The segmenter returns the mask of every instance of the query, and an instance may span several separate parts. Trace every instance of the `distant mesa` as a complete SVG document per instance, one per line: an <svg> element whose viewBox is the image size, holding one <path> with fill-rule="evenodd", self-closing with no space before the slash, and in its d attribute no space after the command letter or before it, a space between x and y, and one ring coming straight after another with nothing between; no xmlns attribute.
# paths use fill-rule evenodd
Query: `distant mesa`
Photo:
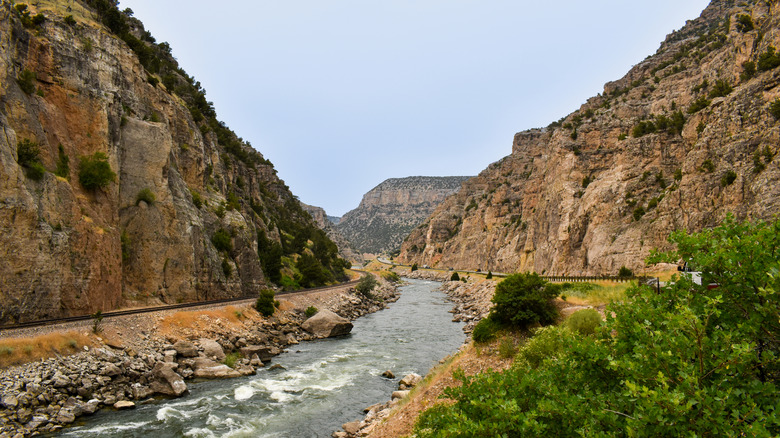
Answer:
<svg viewBox="0 0 780 438"><path fill-rule="evenodd" d="M357 208L348 212L341 218L336 227L352 244L360 252L370 254L390 253L399 249L405 237L431 214L439 203L459 190L463 182L469 180L470 176L457 176L437 177L415 176L403 178L391 178L381 183L364 195L360 204Z"/></svg>

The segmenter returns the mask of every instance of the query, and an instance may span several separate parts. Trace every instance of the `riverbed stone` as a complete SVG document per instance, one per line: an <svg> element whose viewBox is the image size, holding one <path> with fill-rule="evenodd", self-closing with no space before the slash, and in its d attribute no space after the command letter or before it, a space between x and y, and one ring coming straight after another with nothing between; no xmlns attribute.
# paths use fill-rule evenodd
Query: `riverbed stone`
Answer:
<svg viewBox="0 0 780 438"><path fill-rule="evenodd" d="M387 370L383 372L381 376L390 379L394 379L395 377L394 373L392 371L388 370Z"/></svg>
<svg viewBox="0 0 780 438"><path fill-rule="evenodd" d="M216 361L220 362L224 360L226 356L222 347L217 341L203 338L198 341L206 357Z"/></svg>
<svg viewBox="0 0 780 438"><path fill-rule="evenodd" d="M162 362L158 362L149 374L150 387L154 392L178 397L187 391L187 386L180 375L173 371L172 364Z"/></svg>
<svg viewBox="0 0 780 438"><path fill-rule="evenodd" d="M391 397L393 400L398 399L402 399L407 396L410 392L410 390L398 390L400 391L395 391L393 392Z"/></svg>
<svg viewBox="0 0 780 438"><path fill-rule="evenodd" d="M208 358L199 357L195 359L194 376L202 378L229 378L242 376L240 373L224 364L220 364Z"/></svg>
<svg viewBox="0 0 780 438"><path fill-rule="evenodd" d="M403 390L412 388L422 381L422 377L416 373L412 373L405 376L399 383L399 389Z"/></svg>
<svg viewBox="0 0 780 438"><path fill-rule="evenodd" d="M353 422L349 422L342 425L342 429L349 435L356 435L360 430L360 421L351 421Z"/></svg>
<svg viewBox="0 0 780 438"><path fill-rule="evenodd" d="M114 403L113 407L118 410L134 409L136 406L134 402L125 400L124 400Z"/></svg>
<svg viewBox="0 0 780 438"><path fill-rule="evenodd" d="M341 336L349 333L354 326L350 321L326 309L319 311L313 316L305 321L301 326L306 331L322 338Z"/></svg>
<svg viewBox="0 0 780 438"><path fill-rule="evenodd" d="M176 350L177 354L183 357L195 357L199 354L197 348L192 342L181 340L176 342L173 346L174 350Z"/></svg>

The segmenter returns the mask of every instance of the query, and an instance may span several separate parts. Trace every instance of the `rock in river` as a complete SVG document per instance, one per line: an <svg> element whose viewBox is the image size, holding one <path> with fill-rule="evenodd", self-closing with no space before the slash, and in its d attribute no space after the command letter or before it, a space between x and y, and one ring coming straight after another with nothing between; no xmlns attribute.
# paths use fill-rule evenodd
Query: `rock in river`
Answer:
<svg viewBox="0 0 780 438"><path fill-rule="evenodd" d="M340 336L350 333L353 325L350 321L330 311L323 309L303 323L301 327L308 332L320 338Z"/></svg>

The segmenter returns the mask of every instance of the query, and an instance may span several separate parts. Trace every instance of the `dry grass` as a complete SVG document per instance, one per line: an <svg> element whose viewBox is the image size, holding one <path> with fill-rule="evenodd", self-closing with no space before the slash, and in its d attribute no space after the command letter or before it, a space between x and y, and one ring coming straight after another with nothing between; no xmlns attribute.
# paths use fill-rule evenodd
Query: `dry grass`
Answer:
<svg viewBox="0 0 780 438"><path fill-rule="evenodd" d="M82 350L85 345L94 345L91 337L87 334L72 331L64 333L53 333L42 335L32 338L8 338L0 340L0 369L48 358L58 355L64 356L73 354Z"/></svg>
<svg viewBox="0 0 780 438"><path fill-rule="evenodd" d="M234 306L228 306L223 308L211 310L185 311L177 312L162 319L159 324L160 332L164 334L174 334L186 329L194 330L198 331L207 329L214 324L223 324L236 327L243 324L244 320L258 320L262 318L259 314L253 307L249 306L238 308Z"/></svg>

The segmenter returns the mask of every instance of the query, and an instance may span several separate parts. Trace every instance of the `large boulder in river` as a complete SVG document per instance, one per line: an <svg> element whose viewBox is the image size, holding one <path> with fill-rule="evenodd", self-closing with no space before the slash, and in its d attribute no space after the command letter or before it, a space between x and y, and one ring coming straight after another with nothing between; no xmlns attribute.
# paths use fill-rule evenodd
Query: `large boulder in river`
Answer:
<svg viewBox="0 0 780 438"><path fill-rule="evenodd" d="M308 332L320 338L333 337L349 334L353 325L350 321L328 310L320 310L313 316L304 322L301 327Z"/></svg>
<svg viewBox="0 0 780 438"><path fill-rule="evenodd" d="M194 376L201 378L224 378L241 377L240 373L226 365L217 363L210 359L202 357L194 358Z"/></svg>
<svg viewBox="0 0 780 438"><path fill-rule="evenodd" d="M149 386L152 391L166 395L179 396L183 394L187 391L187 387L182 377L172 370L177 364L157 362L152 370L149 374Z"/></svg>
<svg viewBox="0 0 780 438"><path fill-rule="evenodd" d="M206 357L216 361L220 362L224 360L226 356L220 344L213 340L203 338L198 341Z"/></svg>

